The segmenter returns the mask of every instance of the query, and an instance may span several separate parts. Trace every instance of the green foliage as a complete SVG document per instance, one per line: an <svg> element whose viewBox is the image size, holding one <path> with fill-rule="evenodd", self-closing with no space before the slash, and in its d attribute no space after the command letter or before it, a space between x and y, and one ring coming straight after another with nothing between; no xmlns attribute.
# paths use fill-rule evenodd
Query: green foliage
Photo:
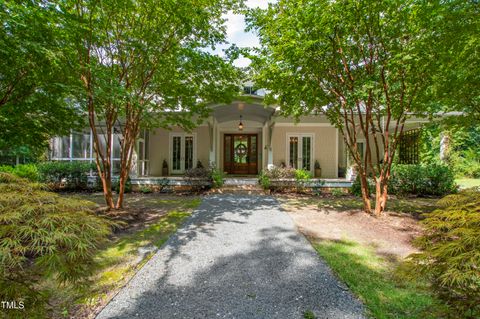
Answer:
<svg viewBox="0 0 480 319"><path fill-rule="evenodd" d="M268 172L268 170L262 170L259 175L258 178L259 183L262 187L265 191L266 190L270 189L271 185L271 181Z"/></svg>
<svg viewBox="0 0 480 319"><path fill-rule="evenodd" d="M4 166L0 166L0 172L10 173L22 178L25 178L33 182L35 182L39 180L39 173L36 165L34 164L21 164L14 166L10 166L6 165Z"/></svg>
<svg viewBox="0 0 480 319"><path fill-rule="evenodd" d="M309 181L312 177L312 173L306 170L301 169L297 169L296 171L295 169L295 179L299 182L305 182Z"/></svg>
<svg viewBox="0 0 480 319"><path fill-rule="evenodd" d="M124 193L131 193L132 191L132 187L131 178L129 177L127 177L124 188ZM112 181L112 190L118 193L120 188L120 182L119 178L117 178Z"/></svg>
<svg viewBox="0 0 480 319"><path fill-rule="evenodd" d="M407 273L416 280L420 277L428 279L432 286L432 292L447 303L452 309L452 317L459 318L480 318L480 274L479 270L480 260L480 188L463 191L457 194L447 196L439 201L440 208L431 213L426 214L423 222L425 229L425 233L415 241L416 246L422 250L420 253L412 254L404 266Z"/></svg>
<svg viewBox="0 0 480 319"><path fill-rule="evenodd" d="M45 152L48 146L48 139L54 135L68 133L70 129L80 124L81 120L77 108L72 104L65 103L68 92L65 85L69 83L68 74L64 68L67 61L63 59L66 52L59 36L61 34L56 7L42 1L16 1L8 0L0 2L0 60L0 150L7 152L12 155L21 155L26 148L33 157Z"/></svg>
<svg viewBox="0 0 480 319"><path fill-rule="evenodd" d="M351 194L355 195L356 196L362 196L362 188L361 184L360 177L361 176L357 175L351 186L350 190ZM370 194L374 194L375 192L375 186L373 180L369 178L368 180L367 178L369 192Z"/></svg>
<svg viewBox="0 0 480 319"><path fill-rule="evenodd" d="M261 47L250 55L256 84L268 90L265 102L279 105L283 114L297 117L313 114L325 114L331 124L342 133L360 172L370 171L382 183L386 182L390 167L395 155L396 142L402 133L404 123L411 114L431 114L439 108L426 97L439 70L432 65L436 51L432 46L432 39L436 34L435 24L430 22L436 18L436 7L428 2L395 0L381 1L366 1L356 0L346 1L312 0L299 1L279 0L265 9L251 9L247 15L248 28L256 31L259 35ZM364 161L356 145L358 135L368 135L372 137L371 144L391 146L380 151L379 147L365 148ZM369 165L372 158L379 158L380 165ZM374 213L381 215L383 206L379 206ZM385 189L381 188L382 193L375 195L379 198L386 198L383 193ZM385 126L396 128L386 131ZM382 118L388 121L380 124Z"/></svg>
<svg viewBox="0 0 480 319"><path fill-rule="evenodd" d="M91 171L96 172L96 168L95 164L87 162L75 161L70 162L66 161L51 161L38 164L38 169L40 181L48 184L53 190L86 190L88 185L88 175Z"/></svg>
<svg viewBox="0 0 480 319"><path fill-rule="evenodd" d="M457 188L452 170L448 166L439 164L421 165L397 164L392 166L391 174L388 185L388 193L397 195L442 196L455 192ZM350 191L353 195L361 196L361 187L360 178L358 175L352 184ZM375 194L375 184L373 178L368 178L368 186L370 194Z"/></svg>
<svg viewBox="0 0 480 319"><path fill-rule="evenodd" d="M225 174L220 170L214 167L211 170L212 186L215 188L220 188L223 186L224 182Z"/></svg>
<svg viewBox="0 0 480 319"><path fill-rule="evenodd" d="M430 195L441 196L455 192L457 187L455 183L454 175L451 169L447 165L434 164L429 165L393 165L391 175L389 182L389 192L393 194L406 195L406 194L419 195Z"/></svg>
<svg viewBox="0 0 480 319"><path fill-rule="evenodd" d="M153 189L151 187L147 186L142 186L139 188L139 192L145 194L153 193Z"/></svg>
<svg viewBox="0 0 480 319"><path fill-rule="evenodd" d="M422 134L420 146L420 150L421 162L430 164L439 163L440 159L440 144L443 133L449 135L449 145L446 156L446 162L453 170L457 177L461 177L480 178L480 150L477 145L480 145L480 128L476 125L470 126L466 126L461 121L460 123L449 121L445 121L445 123L435 123L426 125L422 129Z"/></svg>
<svg viewBox="0 0 480 319"><path fill-rule="evenodd" d="M38 284L43 280L48 278L60 284L66 282L80 284L91 274L95 266L94 257L100 246L110 233L110 224L93 213L94 204L88 201L71 198L64 198L58 195L47 191L44 185L28 181L7 173L0 173L0 300L22 300L27 305L21 316L42 316L46 310L46 303L49 293L48 288ZM11 315L16 316L13 311Z"/></svg>
<svg viewBox="0 0 480 319"><path fill-rule="evenodd" d="M277 190L283 190L290 189L294 188L297 192L303 192L307 183L311 180L312 176L311 173L305 170L291 168L289 167L274 167L270 169L262 170L259 176L259 183L264 189Z"/></svg>

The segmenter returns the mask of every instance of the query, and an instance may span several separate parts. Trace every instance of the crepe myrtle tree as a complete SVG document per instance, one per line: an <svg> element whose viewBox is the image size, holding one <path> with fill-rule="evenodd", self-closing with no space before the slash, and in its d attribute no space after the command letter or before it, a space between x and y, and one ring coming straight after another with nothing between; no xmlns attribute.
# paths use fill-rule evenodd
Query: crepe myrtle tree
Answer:
<svg viewBox="0 0 480 319"><path fill-rule="evenodd" d="M206 50L225 40L225 28L223 14L240 6L240 0L184 0L180 1L130 0L81 0L62 2L61 12L65 14L66 42L71 44L72 72L78 79L79 91L78 98L85 105L92 131L97 168L102 182L106 205L112 209L122 209L126 181L131 167L135 141L141 127L170 127L178 125L190 130L204 117L208 115L207 103L214 101L229 101L238 91L238 71L230 62L210 53ZM113 129L120 130L121 139L119 196L115 204L112 194L111 150Z"/></svg>
<svg viewBox="0 0 480 319"><path fill-rule="evenodd" d="M259 34L261 48L251 51L252 66L257 84L270 90L266 101L280 104L283 113L298 117L305 114L325 113L331 123L341 132L350 155L357 167L361 183L364 209L367 213L372 213L372 208L368 186L368 179L370 174L375 183L375 203L374 214L378 216L385 210L387 199L387 186L396 148L410 114L431 112L424 102L423 93L429 89L434 71L428 62L433 58L430 37L434 31L429 23L436 13L424 2L396 0L372 1L342 0L338 1L316 0L289 1L281 0L264 10L258 9L247 11L247 26ZM359 136L366 137L363 159L357 146Z"/></svg>

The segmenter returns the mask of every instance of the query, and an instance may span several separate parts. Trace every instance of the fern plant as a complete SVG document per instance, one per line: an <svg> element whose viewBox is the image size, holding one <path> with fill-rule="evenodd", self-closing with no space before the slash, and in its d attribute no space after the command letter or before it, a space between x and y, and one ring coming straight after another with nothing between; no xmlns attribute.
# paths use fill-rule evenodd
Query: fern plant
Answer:
<svg viewBox="0 0 480 319"><path fill-rule="evenodd" d="M447 196L439 201L440 208L433 212L428 214L423 222L425 229L425 233L415 241L416 246L423 251L419 253L411 255L405 267L413 277L420 275L428 279L432 286L432 291L452 309L452 316L456 318L480 318L480 188L463 191L457 194Z"/></svg>
<svg viewBox="0 0 480 319"><path fill-rule="evenodd" d="M92 210L95 204L87 201L63 197L48 191L44 184L34 183L7 173L0 173L0 300L8 300L23 301L26 309L20 313L13 310L8 314L12 317L18 315L25 316L30 311L34 311L37 316L47 311L48 291L46 281L54 282L60 285L65 282L82 284L95 268L94 257L100 246L107 238L110 233L110 223L104 219L95 215Z"/></svg>

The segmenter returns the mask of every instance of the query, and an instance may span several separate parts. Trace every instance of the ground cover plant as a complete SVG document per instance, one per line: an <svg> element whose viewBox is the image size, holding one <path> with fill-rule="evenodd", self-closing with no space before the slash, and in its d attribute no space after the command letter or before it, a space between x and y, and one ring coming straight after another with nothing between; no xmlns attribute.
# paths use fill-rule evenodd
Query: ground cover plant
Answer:
<svg viewBox="0 0 480 319"><path fill-rule="evenodd" d="M437 296L448 304L450 308L451 317L476 318L480 317L480 274L479 270L480 260L480 189L472 188L453 195L449 195L439 201L440 208L425 215L423 222L425 233L415 241L416 245L421 251L410 256L405 265L407 276L416 280L426 278L432 286L432 290Z"/></svg>
<svg viewBox="0 0 480 319"><path fill-rule="evenodd" d="M50 308L48 304L49 296L63 285L68 284L80 287L87 284L88 277L93 274L97 266L96 255L110 233L111 222L94 214L94 204L83 199L66 198L48 191L45 185L31 182L7 173L0 173L0 299L22 301L25 307L23 311L11 310L6 314L10 317L45 317ZM48 286L43 284L49 282Z"/></svg>

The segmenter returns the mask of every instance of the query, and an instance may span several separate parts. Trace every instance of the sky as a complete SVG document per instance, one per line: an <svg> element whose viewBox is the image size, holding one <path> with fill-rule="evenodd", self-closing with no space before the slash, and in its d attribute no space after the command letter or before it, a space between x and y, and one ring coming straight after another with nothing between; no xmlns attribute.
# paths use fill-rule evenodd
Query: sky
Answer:
<svg viewBox="0 0 480 319"><path fill-rule="evenodd" d="M228 20L226 24L227 26L227 38L228 44L218 46L214 52L220 55L222 55L223 50L228 48L231 44L235 44L239 47L248 47L259 46L259 42L257 36L252 32L245 32L246 24L243 15L234 14L231 12L225 16ZM246 6L253 8L259 7L263 9L268 8L268 3L273 2L273 0L246 0ZM250 60L242 57L236 60L234 64L239 67L244 67L249 65Z"/></svg>

